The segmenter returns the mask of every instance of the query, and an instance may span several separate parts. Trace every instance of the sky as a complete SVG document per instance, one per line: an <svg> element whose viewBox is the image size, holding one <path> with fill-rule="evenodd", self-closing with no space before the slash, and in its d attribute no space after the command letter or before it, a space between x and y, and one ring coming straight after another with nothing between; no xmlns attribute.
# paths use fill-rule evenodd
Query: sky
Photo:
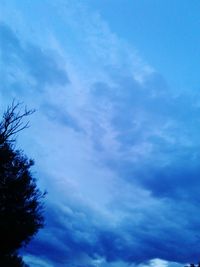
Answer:
<svg viewBox="0 0 200 267"><path fill-rule="evenodd" d="M32 267L179 267L191 262L199 262L200 240L200 204L200 179L200 77L199 73L200 51L200 2L196 0L59 0L0 0L0 114L15 99L36 110L30 119L31 127L19 134L16 145L35 161L33 172L38 181L38 187L48 192L45 202L45 226L23 251L25 261Z"/></svg>

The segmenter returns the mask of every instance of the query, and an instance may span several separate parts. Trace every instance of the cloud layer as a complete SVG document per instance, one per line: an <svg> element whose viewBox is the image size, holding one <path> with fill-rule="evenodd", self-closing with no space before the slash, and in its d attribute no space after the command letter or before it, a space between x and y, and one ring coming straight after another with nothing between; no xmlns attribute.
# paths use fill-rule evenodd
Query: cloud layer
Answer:
<svg viewBox="0 0 200 267"><path fill-rule="evenodd" d="M29 21L27 23L27 2L23 1L18 8L14 1L12 5L8 5L0 27L1 45L1 60L4 66L0 77L1 81L0 99L2 103L2 110L13 98L24 101L28 106L36 108L37 112L33 119L31 128L19 138L19 143L31 157L36 159L36 172L42 186L49 192L46 207L46 226L25 250L25 257L31 266L109 267L130 266L179 266L176 262L183 263L198 260L200 247L198 231L200 227L199 215L199 153L200 149L199 132L199 121L200 109L198 93L182 92L170 89L164 77L147 64L143 62L132 47L113 33L99 15L79 2L75 4L69 1L50 2L45 13L45 0L41 5L33 3ZM45 18L41 23L41 30L38 24L36 12L38 8ZM13 13L21 18L23 24L18 20L15 26L10 18ZM29 26L33 33L34 39L28 31ZM56 19L51 21L53 13Z"/></svg>

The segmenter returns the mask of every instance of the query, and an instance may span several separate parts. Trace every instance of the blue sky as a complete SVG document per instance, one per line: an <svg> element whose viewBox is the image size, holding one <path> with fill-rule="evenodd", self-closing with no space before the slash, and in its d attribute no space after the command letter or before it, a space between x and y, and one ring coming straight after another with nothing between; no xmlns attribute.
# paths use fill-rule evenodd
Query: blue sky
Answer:
<svg viewBox="0 0 200 267"><path fill-rule="evenodd" d="M198 89L199 75L194 69L198 70L199 56L199 25L200 21L199 16L199 11L200 5L199 1L193 1L192 5L189 1L174 0L162 1L157 0L151 1L146 0L136 1L121 0L115 1L113 0L109 1L103 0L91 1L88 2L97 9L109 23L113 31L118 34L121 38L125 39L137 49L142 57L162 73L171 85L181 89L191 87Z"/></svg>
<svg viewBox="0 0 200 267"><path fill-rule="evenodd" d="M31 127L18 137L18 146L23 148L27 155L35 159L34 172L40 187L48 191L45 215L47 224L24 251L24 258L31 267L140 267L179 267L188 262L198 261L200 245L199 197L200 121L199 65L200 49L199 19L200 5L199 1L117 0L87 0L83 1L57 0L27 1L1 0L0 35L1 59L0 91L1 113L14 98L37 110L31 119Z"/></svg>

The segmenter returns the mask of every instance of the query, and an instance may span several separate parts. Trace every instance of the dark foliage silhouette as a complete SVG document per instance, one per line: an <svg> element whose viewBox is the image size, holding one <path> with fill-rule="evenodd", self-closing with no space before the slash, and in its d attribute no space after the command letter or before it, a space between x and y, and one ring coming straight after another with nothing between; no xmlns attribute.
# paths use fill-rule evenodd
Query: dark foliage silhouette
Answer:
<svg viewBox="0 0 200 267"><path fill-rule="evenodd" d="M184 266L187 267L200 267L200 262L196 265L193 263L192 263L188 266Z"/></svg>
<svg viewBox="0 0 200 267"><path fill-rule="evenodd" d="M2 257L0 261L0 266L3 267L28 267L28 265L23 262L22 257L19 256L15 254L11 255L7 255Z"/></svg>
<svg viewBox="0 0 200 267"><path fill-rule="evenodd" d="M14 101L7 109L0 124L0 266L5 267L26 266L17 254L18 250L28 243L31 239L38 231L42 227L44 222L42 214L42 199L44 195L37 187L35 178L33 177L30 169L34 162L25 156L22 151L15 149L15 135L24 129L28 127L28 123L23 123L23 119L34 112L25 110L21 112L19 103L15 104Z"/></svg>

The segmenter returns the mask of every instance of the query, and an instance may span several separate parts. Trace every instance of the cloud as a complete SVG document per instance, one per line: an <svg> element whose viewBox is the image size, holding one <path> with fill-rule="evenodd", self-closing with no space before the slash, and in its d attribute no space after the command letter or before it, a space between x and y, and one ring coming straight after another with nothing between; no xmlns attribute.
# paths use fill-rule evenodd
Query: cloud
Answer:
<svg viewBox="0 0 200 267"><path fill-rule="evenodd" d="M21 43L16 34L7 24L1 23L0 27L1 43L1 53L2 63L4 67L3 70L3 74L6 76L2 79L4 83L2 86L2 90L4 90L8 95L10 90L13 91L19 89L15 94L24 92L24 94L32 88L39 90L44 90L46 85L65 85L70 82L67 74L65 70L60 67L54 56L48 50L44 51L38 46L33 44L27 43L25 45ZM25 79L23 85L23 78Z"/></svg>
<svg viewBox="0 0 200 267"><path fill-rule="evenodd" d="M68 198L65 205L50 205L47 216L47 226L31 244L28 249L29 252L44 261L47 260L53 265L62 266L82 266L81 263L87 265L95 266L95 262L99 262L107 264L113 264L118 262L130 264L134 264L147 261L156 257L172 261L179 260L185 262L187 261L198 260L198 255L197 237L191 235L191 230L187 228L187 215L183 216L183 207L181 211L171 209L171 203L157 203L149 207L148 210L146 205L141 209L134 211L134 203L131 211L124 218L120 225L113 227L109 220L104 220L98 221L100 218L97 212L89 207L75 203L73 204ZM192 255L187 251L193 248ZM148 203L151 201L146 199Z"/></svg>
<svg viewBox="0 0 200 267"><path fill-rule="evenodd" d="M72 116L74 115L69 114L67 110L60 109L60 107L55 105L49 104L45 104L41 106L41 109L48 118L49 120L54 121L56 122L54 123L59 123L62 125L66 125L66 126L71 128L78 132L82 132L83 130L76 120L77 119Z"/></svg>
<svg viewBox="0 0 200 267"><path fill-rule="evenodd" d="M79 3L72 7L74 2L67 1L66 6L61 0L62 5L57 4L55 9L51 2L48 7L51 15L45 17L51 37L46 42L41 44L44 29L36 29L40 33L33 43L27 41L29 34L21 38L17 31L13 31L10 26L2 24L0 28L2 39L1 47L4 66L2 80L1 99L9 102L14 95L37 108L38 112L33 119L33 126L21 141L28 154L36 159L38 175L49 192L46 211L46 226L32 242L25 252L27 261L32 265L47 266L93 267L162 266L176 266L176 262L187 262L199 259L199 195L198 191L199 183L199 97L198 93L172 91L163 77L136 56L134 51L112 32L102 18ZM59 22L59 27L51 21L54 14ZM66 62L71 62L71 68L66 68ZM52 50L52 40L54 44L58 49ZM66 40L66 33L72 37Z"/></svg>
<svg viewBox="0 0 200 267"><path fill-rule="evenodd" d="M34 241L29 249L29 252L52 261L52 264L67 264L69 261L69 266L75 262L92 262L103 257L107 263L112 263L120 261L128 263L134 263L144 261L157 257L172 261L181 261L185 262L189 261L198 260L198 255L199 247L197 246L198 238L194 232L187 228L187 215L183 216L183 208L179 212L171 210L168 206L163 208L161 204L156 211L148 209L149 214L144 214L147 213L146 209L140 210L140 214L134 212L135 219L130 213L121 225L115 228L110 227L104 224L100 225L94 223L92 216L94 217L95 211L88 212L90 209L81 210L76 207L73 208L73 214L62 217L63 213L55 206L56 214L52 212L48 220L53 225L48 225L46 239L40 237L34 245ZM194 223L193 217L190 226ZM193 248L192 253L187 251ZM161 219L161 214L166 217ZM168 203L169 207L173 203ZM142 218L140 219L142 213Z"/></svg>

